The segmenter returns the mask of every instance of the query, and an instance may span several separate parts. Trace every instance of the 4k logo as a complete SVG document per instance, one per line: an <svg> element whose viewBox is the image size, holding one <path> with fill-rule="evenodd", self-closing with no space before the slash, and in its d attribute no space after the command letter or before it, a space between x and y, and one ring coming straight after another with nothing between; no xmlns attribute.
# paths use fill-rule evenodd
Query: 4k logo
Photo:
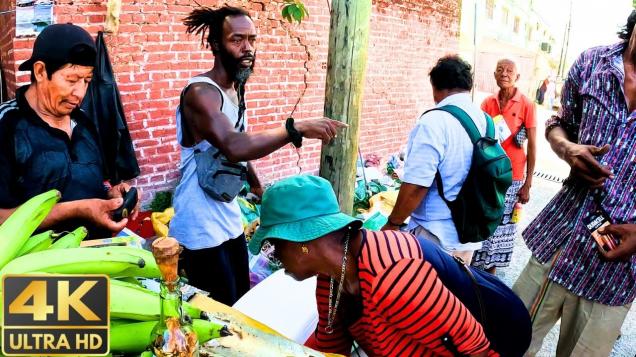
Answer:
<svg viewBox="0 0 636 357"><path fill-rule="evenodd" d="M106 355L109 349L109 281L106 275L8 275L3 278L2 286L3 296L2 353L8 356L69 355Z"/></svg>

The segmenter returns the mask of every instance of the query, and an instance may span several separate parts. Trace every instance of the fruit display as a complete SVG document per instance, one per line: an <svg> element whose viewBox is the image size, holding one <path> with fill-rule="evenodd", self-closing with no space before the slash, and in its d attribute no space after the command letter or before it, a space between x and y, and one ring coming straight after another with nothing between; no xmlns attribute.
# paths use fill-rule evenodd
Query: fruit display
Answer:
<svg viewBox="0 0 636 357"><path fill-rule="evenodd" d="M151 252L137 247L123 246L85 247L80 246L87 233L85 227L79 227L71 232L60 233L51 231L36 232L39 226L60 199L60 192L53 190L34 197L19 207L0 227L0 279L9 274L104 274L110 277L109 295L110 309L110 352L112 356L153 356L149 349L153 339L153 332L158 324L161 314L160 293L146 288L139 283L138 278L161 279L162 272ZM197 293L190 301L180 304L181 315L196 334L200 356L334 356L315 351L291 341L270 328L229 307ZM2 321L2 309L0 309L0 321Z"/></svg>

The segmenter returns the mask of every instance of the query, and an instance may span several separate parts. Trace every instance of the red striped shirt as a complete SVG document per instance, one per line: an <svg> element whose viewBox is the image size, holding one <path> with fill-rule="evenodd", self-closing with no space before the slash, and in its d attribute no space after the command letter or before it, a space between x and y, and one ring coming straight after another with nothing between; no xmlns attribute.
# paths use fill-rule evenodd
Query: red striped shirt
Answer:
<svg viewBox="0 0 636 357"><path fill-rule="evenodd" d="M347 326L343 321L343 306L352 306L346 299L352 299L343 294L331 335L326 333L329 291L329 277L319 276L316 290L319 318L317 329L307 342L308 346L320 351L350 355L354 339L369 356L429 356L434 355L453 356L441 341L444 336L449 337L458 351L463 354L472 354L488 351L490 355L497 356L496 352L489 350L489 343L481 326L466 308L440 281L434 268L423 259L423 254L416 238L409 234L400 232L373 232L363 230L363 241L357 262L362 300L362 313L358 320Z"/></svg>

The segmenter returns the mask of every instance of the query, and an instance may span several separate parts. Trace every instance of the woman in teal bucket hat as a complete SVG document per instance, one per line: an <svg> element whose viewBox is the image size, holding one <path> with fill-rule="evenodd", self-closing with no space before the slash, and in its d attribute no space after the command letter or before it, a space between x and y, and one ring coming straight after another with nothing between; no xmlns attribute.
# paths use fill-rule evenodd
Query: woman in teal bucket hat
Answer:
<svg viewBox="0 0 636 357"><path fill-rule="evenodd" d="M276 183L264 193L261 210L261 225L248 245L252 254L258 254L266 240L274 247L274 255L284 266L286 273L300 281L317 275L317 299L319 318L317 329L307 342L308 346L320 351L349 355L355 340L369 356L438 355L463 355L478 356L495 355L481 326L463 304L444 286L431 264L424 260L422 250L416 238L408 233L396 232L373 232L361 229L361 222L341 212L334 192L329 182L319 177L311 176L295 176Z"/></svg>

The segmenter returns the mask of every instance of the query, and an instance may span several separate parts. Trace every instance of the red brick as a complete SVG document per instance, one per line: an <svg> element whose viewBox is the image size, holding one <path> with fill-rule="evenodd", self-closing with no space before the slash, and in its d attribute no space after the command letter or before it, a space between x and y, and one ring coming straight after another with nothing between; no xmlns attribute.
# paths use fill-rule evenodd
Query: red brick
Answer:
<svg viewBox="0 0 636 357"><path fill-rule="evenodd" d="M154 1L122 0L121 22L118 34L106 34L106 40L117 78L128 122L143 173L136 183L145 190L144 199L152 197L154 191L173 188L178 178L179 148L175 140L174 115L180 92L188 79L213 67L214 57L209 49L201 47L200 37L186 34L182 19L195 5L189 0L162 0ZM456 51L458 46L459 6L455 0L374 0L373 6L360 131L360 146L364 153L374 153L384 157L402 148L419 110L432 105L431 90L425 75L439 56ZM324 0L304 0L312 15L301 26L291 26L280 20L280 1L265 0L257 2L243 0L227 2L232 5L246 6L252 14L259 33L257 66L248 86L248 115L252 132L280 127L303 91L305 75L308 83L305 94L299 104L294 118L321 118L323 113L328 39L330 19ZM34 37L14 39L15 15L6 15L0 23L0 55L10 94L19 85L28 82L30 76L25 72L16 73L17 65L30 56ZM73 21L87 28L93 35L102 28L106 9L105 2L93 0L57 0L55 10L56 22ZM296 151L288 146L254 163L266 183L298 172ZM320 142L307 140L303 149L300 165L305 173L317 173L320 157ZM226 4L225 0L202 0L202 5L216 7ZM309 55L303 45L309 46Z"/></svg>

